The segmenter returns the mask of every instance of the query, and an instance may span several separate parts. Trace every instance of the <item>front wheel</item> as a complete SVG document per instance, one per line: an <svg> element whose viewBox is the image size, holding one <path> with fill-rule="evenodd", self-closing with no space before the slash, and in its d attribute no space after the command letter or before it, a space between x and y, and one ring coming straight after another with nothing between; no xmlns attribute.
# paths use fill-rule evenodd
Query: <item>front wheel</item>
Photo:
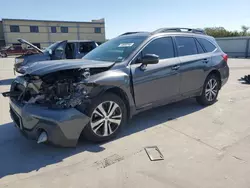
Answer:
<svg viewBox="0 0 250 188"><path fill-rule="evenodd" d="M83 136L89 140L92 141L99 142L109 140L117 135L117 134L121 128L126 122L127 116L127 112L125 103L123 102L121 98L114 94L110 93L107 93L93 101L92 102L87 110L87 113L90 118L90 121L84 129L83 132Z"/></svg>
<svg viewBox="0 0 250 188"><path fill-rule="evenodd" d="M197 102L200 104L205 106L214 104L216 102L217 98L219 92L220 80L217 75L212 74L208 76L204 84L203 89L201 96L196 97Z"/></svg>

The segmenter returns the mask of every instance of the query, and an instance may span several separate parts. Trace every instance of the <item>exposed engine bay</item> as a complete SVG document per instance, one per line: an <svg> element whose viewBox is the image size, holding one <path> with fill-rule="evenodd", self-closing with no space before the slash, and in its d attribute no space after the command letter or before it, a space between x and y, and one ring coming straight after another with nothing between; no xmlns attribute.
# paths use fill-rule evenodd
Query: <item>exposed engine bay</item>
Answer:
<svg viewBox="0 0 250 188"><path fill-rule="evenodd" d="M34 103L46 106L52 108L57 108L61 109L74 107L88 101L90 92L95 84L87 82L91 74L96 74L105 71L105 68L93 69L91 70L87 68L85 69L78 69L66 70L50 73L41 77L37 76L25 75L17 78L14 82L11 87L11 91L9 92L9 96L19 101L24 104L32 104Z"/></svg>

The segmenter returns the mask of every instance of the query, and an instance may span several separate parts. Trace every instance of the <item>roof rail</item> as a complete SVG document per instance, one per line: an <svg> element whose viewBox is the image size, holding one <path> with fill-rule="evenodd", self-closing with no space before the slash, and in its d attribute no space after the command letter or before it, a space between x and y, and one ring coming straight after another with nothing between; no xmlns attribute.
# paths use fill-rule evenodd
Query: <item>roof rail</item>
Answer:
<svg viewBox="0 0 250 188"><path fill-rule="evenodd" d="M206 32L204 30L200 29L184 28L162 28L158 29L152 32L152 34L162 33L171 32L180 32L191 33L202 34L206 35Z"/></svg>
<svg viewBox="0 0 250 188"><path fill-rule="evenodd" d="M141 32L128 32L124 33L118 36L120 36L127 35L139 33L143 33Z"/></svg>

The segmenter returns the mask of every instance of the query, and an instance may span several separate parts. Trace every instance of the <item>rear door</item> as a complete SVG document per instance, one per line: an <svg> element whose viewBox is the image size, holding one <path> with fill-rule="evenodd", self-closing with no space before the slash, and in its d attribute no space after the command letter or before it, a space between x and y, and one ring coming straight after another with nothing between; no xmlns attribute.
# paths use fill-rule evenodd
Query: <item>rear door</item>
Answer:
<svg viewBox="0 0 250 188"><path fill-rule="evenodd" d="M76 54L76 58L79 59L83 57L88 53L93 50L97 46L95 42L91 42L91 41L89 42L82 42L78 43L78 50Z"/></svg>
<svg viewBox="0 0 250 188"><path fill-rule="evenodd" d="M141 63L135 63L131 65L131 70L134 90L135 102L138 109L143 107L150 106L161 103L166 100L170 100L176 98L179 94L180 77L178 72L179 64L179 58L175 56L175 52L173 44L172 37L165 37L161 38L154 39L150 42L146 46L141 52L136 59L146 54L153 54L158 55L160 60L157 64L150 64L145 67L141 67Z"/></svg>
<svg viewBox="0 0 250 188"><path fill-rule="evenodd" d="M180 70L179 68L181 80L180 87L180 93L185 96L185 95L189 95L194 93L200 90L203 86L204 79L205 75L205 70L207 66L207 65L211 58L204 53L204 50L194 37L184 36L176 36L175 39L177 47L178 54L180 59Z"/></svg>

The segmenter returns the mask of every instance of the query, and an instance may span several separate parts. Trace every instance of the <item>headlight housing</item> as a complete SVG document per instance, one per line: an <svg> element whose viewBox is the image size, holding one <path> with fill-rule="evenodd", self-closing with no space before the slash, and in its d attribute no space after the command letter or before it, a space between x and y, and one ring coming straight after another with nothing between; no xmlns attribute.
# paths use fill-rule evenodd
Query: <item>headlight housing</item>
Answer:
<svg viewBox="0 0 250 188"><path fill-rule="evenodd" d="M16 58L15 60L15 64L19 64L23 62L25 60L22 58Z"/></svg>

